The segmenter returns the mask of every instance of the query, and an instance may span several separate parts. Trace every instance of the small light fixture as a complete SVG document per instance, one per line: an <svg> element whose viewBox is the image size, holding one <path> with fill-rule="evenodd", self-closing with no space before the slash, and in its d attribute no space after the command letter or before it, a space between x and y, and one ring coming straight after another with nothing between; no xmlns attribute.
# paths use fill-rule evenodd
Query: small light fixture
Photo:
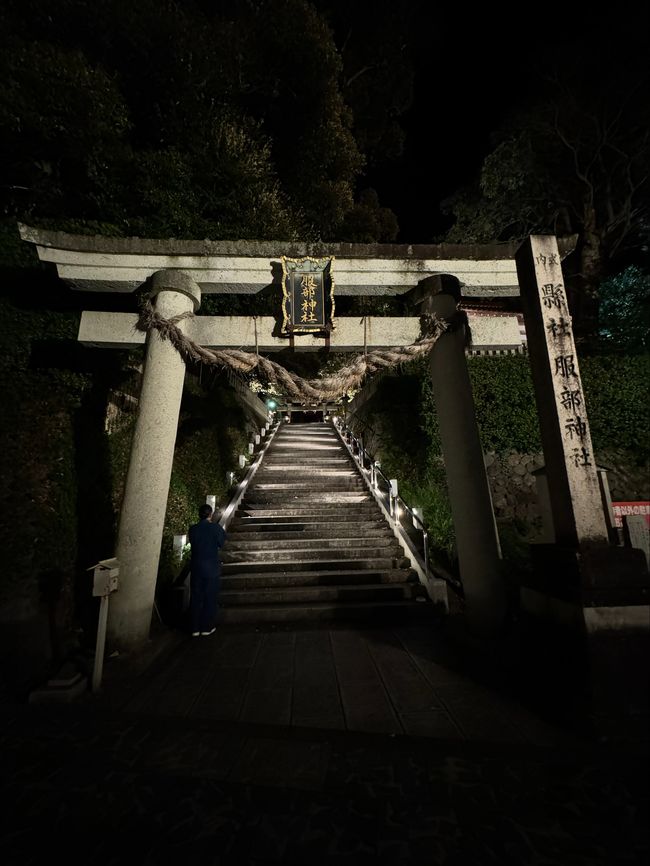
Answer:
<svg viewBox="0 0 650 866"><path fill-rule="evenodd" d="M182 534L180 535L173 535L173 547L174 555L178 561L182 561L183 551L187 543L187 534Z"/></svg>

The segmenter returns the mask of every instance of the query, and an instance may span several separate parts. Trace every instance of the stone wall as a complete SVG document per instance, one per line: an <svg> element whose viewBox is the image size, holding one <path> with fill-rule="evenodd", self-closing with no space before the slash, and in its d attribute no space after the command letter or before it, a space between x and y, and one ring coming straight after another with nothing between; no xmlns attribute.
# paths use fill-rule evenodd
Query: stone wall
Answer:
<svg viewBox="0 0 650 866"><path fill-rule="evenodd" d="M499 521L511 521L515 519L534 525L541 522L541 513L539 508L534 475L532 473L544 465L543 453L523 454L513 451L503 454L488 451L485 455L485 459L492 497L495 516Z"/></svg>
<svg viewBox="0 0 650 866"><path fill-rule="evenodd" d="M533 526L541 526L541 515L538 503L534 472L545 464L542 452L528 454L511 451L503 454L487 451L485 458L496 518L500 521L510 521L517 519ZM636 466L625 452L608 452L597 455L599 466L607 468L610 492L613 501L637 501L650 499L650 468Z"/></svg>

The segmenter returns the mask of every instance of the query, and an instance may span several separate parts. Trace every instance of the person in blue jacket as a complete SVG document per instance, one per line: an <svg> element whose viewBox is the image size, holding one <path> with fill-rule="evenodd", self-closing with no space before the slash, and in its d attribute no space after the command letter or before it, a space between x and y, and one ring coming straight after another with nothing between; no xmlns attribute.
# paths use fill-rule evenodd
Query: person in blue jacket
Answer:
<svg viewBox="0 0 650 866"><path fill-rule="evenodd" d="M213 509L207 502L199 507L199 521L189 528L189 542L191 546L190 571L190 615L192 636L211 635L216 629L217 607L221 574L221 564L219 556L219 550L225 542L226 533L220 524L212 521Z"/></svg>

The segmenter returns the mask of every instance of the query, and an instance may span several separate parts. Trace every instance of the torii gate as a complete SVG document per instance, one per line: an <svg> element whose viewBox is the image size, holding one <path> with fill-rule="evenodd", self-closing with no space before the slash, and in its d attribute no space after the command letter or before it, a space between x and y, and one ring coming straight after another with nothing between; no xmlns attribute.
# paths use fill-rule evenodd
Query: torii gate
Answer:
<svg viewBox="0 0 650 866"><path fill-rule="evenodd" d="M333 352L411 345L420 335L419 313L427 312L451 322L462 296L518 296L521 286L557 541L577 548L582 544L608 544L603 510L593 506L601 499L583 400L572 407L572 418L581 452L567 432L561 393L564 386L583 399L560 262L573 248L574 239L558 240L553 236L534 236L522 245L412 245L308 244L243 241L195 241L77 236L20 226L21 238L36 245L40 260L55 263L59 277L76 290L130 293L147 283L157 312L168 319L197 311L204 293L255 293L280 282L282 257L335 257L336 295L408 295L414 307L414 317L338 318L328 344ZM153 329L147 335L142 387L119 525L116 555L120 564L120 590L112 602L109 637L113 646L134 651L149 637L162 535L185 371L184 361L174 347ZM430 364L468 616L474 629L487 634L499 632L506 613L506 595L501 575L499 545L465 357L464 333L456 328L441 335L430 354ZM207 348L245 348L267 354L287 347L287 340L273 335L274 318L189 316L178 323L183 333ZM128 313L82 312L78 340L87 345L126 348L145 342L145 335L135 329L137 315ZM308 334L299 338L301 351L322 349L323 339Z"/></svg>

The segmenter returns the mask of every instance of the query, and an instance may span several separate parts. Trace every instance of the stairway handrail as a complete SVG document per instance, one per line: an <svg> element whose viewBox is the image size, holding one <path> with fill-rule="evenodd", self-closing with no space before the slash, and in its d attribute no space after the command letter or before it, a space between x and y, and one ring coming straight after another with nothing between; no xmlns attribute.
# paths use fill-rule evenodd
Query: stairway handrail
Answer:
<svg viewBox="0 0 650 866"><path fill-rule="evenodd" d="M238 507L244 496L247 489L258 470L265 453L279 428L280 424L279 418L274 416L268 427L266 436L263 441L260 441L260 447L258 451L253 453L254 455L243 478L236 486L233 494L227 505L223 509L219 522L222 527L227 530L229 524L233 518Z"/></svg>
<svg viewBox="0 0 650 866"><path fill-rule="evenodd" d="M369 472L369 483L380 505L385 511L393 523L400 536L407 545L414 556L420 560L420 567L425 577L441 579L451 586L456 593L463 596L462 582L437 565L431 566L429 554L428 533L421 515L407 504L399 494L399 483L395 491L392 482L381 469L381 465L365 448L361 439L354 434L344 419L335 416L333 420L345 442L351 446L350 451L362 472ZM422 555L414 546L410 537L400 522L400 509L409 514L414 527L422 533ZM377 480L379 475L386 483L386 491L381 494ZM369 468L364 467L367 461ZM386 505L382 500L386 498Z"/></svg>

